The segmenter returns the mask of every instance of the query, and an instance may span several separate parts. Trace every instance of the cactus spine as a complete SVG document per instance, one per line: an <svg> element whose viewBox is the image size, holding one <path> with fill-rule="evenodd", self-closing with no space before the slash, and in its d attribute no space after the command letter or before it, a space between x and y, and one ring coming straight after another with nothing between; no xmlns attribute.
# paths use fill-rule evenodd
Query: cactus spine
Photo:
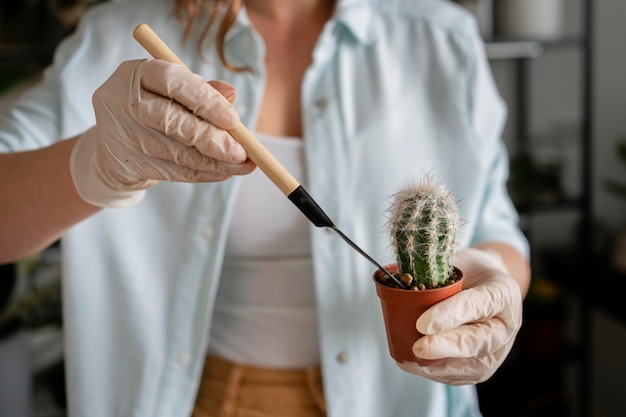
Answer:
<svg viewBox="0 0 626 417"><path fill-rule="evenodd" d="M460 230L458 208L453 196L441 182L427 177L419 183L411 184L401 191L393 196L393 201L389 210L390 214L389 222L391 235L397 259L399 273L403 282L408 283L410 279L405 274L411 274L412 280L408 286L422 288L435 288L445 285L447 280L451 278L452 270L452 257L456 249L458 236Z"/></svg>

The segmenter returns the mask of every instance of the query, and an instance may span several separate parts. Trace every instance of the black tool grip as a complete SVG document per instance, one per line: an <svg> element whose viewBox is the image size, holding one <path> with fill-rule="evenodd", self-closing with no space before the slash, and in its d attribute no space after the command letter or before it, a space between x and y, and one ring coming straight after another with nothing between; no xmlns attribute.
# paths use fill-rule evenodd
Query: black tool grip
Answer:
<svg viewBox="0 0 626 417"><path fill-rule="evenodd" d="M302 186L301 185L288 195L288 199L317 227L331 227L334 225L332 221Z"/></svg>

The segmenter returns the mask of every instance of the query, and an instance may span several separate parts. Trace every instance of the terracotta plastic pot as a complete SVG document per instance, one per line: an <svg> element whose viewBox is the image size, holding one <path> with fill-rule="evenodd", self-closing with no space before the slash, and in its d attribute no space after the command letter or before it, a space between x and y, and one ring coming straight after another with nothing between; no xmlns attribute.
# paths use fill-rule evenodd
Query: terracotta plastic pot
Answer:
<svg viewBox="0 0 626 417"><path fill-rule="evenodd" d="M377 294L380 300L385 324L389 349L392 358L399 362L419 362L412 351L412 347L416 340L422 336L416 329L416 322L420 315L433 305L461 291L464 278L462 271L455 267L456 272L461 278L453 284L445 287L417 291L392 288L379 283L377 278L384 274L382 270L377 270L373 276ZM397 263L385 266L386 270L393 274L398 270ZM425 361L419 361L422 365Z"/></svg>

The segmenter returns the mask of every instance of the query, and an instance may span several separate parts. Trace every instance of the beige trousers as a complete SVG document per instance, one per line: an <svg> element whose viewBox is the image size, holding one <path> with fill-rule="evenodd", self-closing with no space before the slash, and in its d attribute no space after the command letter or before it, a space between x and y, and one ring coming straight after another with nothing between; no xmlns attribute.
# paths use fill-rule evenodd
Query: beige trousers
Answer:
<svg viewBox="0 0 626 417"><path fill-rule="evenodd" d="M305 370L285 370L253 367L234 363L208 355L204 367L203 374L192 417L326 417L321 375L319 365Z"/></svg>

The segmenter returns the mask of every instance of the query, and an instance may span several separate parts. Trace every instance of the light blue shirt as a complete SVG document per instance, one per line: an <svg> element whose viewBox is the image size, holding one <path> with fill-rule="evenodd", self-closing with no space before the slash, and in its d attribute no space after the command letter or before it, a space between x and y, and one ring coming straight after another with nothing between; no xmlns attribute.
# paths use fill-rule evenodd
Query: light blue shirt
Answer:
<svg viewBox="0 0 626 417"><path fill-rule="evenodd" d="M474 20L459 8L440 0L340 0L335 15L323 30L302 85L303 134L309 183L308 191L342 231L382 264L394 261L385 226L389 197L408 182L431 173L443 179L459 202L463 221L462 248L483 241L504 241L527 255L527 243L516 226L517 216L506 193L507 155L500 137L506 109L496 90ZM158 183L136 207L107 209L73 227L63 238L64 323L69 405L72 417L178 417L190 415L204 360L227 233L238 179L212 184ZM159 0L134 0L93 6L78 30L62 44L41 85L25 95L13 109L0 117L0 150L9 151L38 148L82 132L95 123L90 96L123 60L148 57L130 35L138 23L148 23L192 70L208 79L224 79L238 88L237 108L245 125L254 127L264 87L264 46L243 13L227 38L226 49L232 63L253 68L251 73L233 73L223 68L208 40L205 61L197 57L195 42L181 43L181 30L172 16L170 2ZM380 307L371 278L374 267L332 232L311 226L321 357L329 417L479 417L474 386L451 387L402 372L389 356Z"/></svg>

